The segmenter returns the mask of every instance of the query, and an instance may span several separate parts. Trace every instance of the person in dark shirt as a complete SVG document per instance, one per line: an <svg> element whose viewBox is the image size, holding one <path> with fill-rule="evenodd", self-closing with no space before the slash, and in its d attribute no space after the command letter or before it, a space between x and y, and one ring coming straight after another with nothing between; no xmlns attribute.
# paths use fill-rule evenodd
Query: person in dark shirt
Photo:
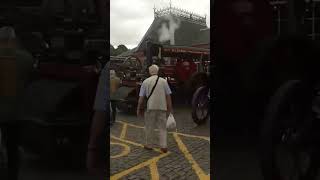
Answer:
<svg viewBox="0 0 320 180"><path fill-rule="evenodd" d="M100 76L97 88L96 96L94 106L94 114L91 129L88 147L87 162L87 168L90 173L94 174L98 174L105 173L107 161L105 155L106 155L107 129L107 122L109 111L109 101L110 103L109 96L109 61L103 69Z"/></svg>

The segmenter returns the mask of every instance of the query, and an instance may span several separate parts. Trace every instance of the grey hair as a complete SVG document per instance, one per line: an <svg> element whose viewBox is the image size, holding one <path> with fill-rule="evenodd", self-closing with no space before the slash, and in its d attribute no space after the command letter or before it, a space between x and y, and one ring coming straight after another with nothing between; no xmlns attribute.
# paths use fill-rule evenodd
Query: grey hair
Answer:
<svg viewBox="0 0 320 180"><path fill-rule="evenodd" d="M5 26L1 28L0 29L0 40L4 40L6 41L11 40L16 38L16 34L14 28L9 26Z"/></svg>
<svg viewBox="0 0 320 180"><path fill-rule="evenodd" d="M154 64L150 66L149 69L149 73L152 75L157 75L159 71L159 67L156 65Z"/></svg>

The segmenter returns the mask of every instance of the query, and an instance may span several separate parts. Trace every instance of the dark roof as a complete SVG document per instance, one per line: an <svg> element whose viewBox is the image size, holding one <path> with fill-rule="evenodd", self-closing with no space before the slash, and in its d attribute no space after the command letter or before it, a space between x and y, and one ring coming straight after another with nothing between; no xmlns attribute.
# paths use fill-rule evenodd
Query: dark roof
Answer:
<svg viewBox="0 0 320 180"><path fill-rule="evenodd" d="M211 29L208 28L200 30L200 33L199 33L197 38L194 41L192 45L203 44L210 44L210 30Z"/></svg>
<svg viewBox="0 0 320 180"><path fill-rule="evenodd" d="M195 44L204 44L209 42L210 36L209 31L207 26L201 23L197 23L196 21L192 21L187 19L172 15L175 18L177 18L181 21L180 26L175 32L175 45L182 46L191 46ZM141 50L145 49L145 43L148 37L149 38L150 38L152 42L162 44L169 44L169 41L168 41L164 43L160 43L158 39L158 31L160 27L163 23L167 21L164 17L157 17L159 18L155 18L151 25L137 47L137 51L141 51Z"/></svg>

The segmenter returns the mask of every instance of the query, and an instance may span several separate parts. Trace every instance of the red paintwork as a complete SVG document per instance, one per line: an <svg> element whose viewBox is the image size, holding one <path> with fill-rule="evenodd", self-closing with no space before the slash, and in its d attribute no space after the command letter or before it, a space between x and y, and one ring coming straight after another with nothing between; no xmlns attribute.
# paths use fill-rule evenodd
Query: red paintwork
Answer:
<svg viewBox="0 0 320 180"><path fill-rule="evenodd" d="M164 75L166 77L170 77L167 80L170 84L174 86L177 85L176 75L175 68L177 66L173 65L162 65L161 67L160 65L160 70Z"/></svg>
<svg viewBox="0 0 320 180"><path fill-rule="evenodd" d="M186 48L164 48L163 51L165 53L187 53L198 54L202 54L207 55L210 53L206 51L194 50L193 50Z"/></svg>
<svg viewBox="0 0 320 180"><path fill-rule="evenodd" d="M175 65L164 65L160 67L161 71L168 77L174 77L175 73Z"/></svg>
<svg viewBox="0 0 320 180"><path fill-rule="evenodd" d="M177 62L175 67L176 75L179 81L185 82L189 80L192 75L196 72L197 72L197 65L191 60L182 60Z"/></svg>

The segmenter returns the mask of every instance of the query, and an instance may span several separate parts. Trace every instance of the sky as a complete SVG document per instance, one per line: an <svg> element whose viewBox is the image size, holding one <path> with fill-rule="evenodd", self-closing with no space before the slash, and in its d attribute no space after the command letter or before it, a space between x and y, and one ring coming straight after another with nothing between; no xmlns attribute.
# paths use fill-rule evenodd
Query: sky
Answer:
<svg viewBox="0 0 320 180"><path fill-rule="evenodd" d="M153 8L159 9L162 8L169 7L170 0L110 0L110 42L115 48L122 43L130 49L136 47L151 24L154 18L154 12ZM172 6L187 10L203 16L207 15L207 26L210 27L210 0L171 0Z"/></svg>

